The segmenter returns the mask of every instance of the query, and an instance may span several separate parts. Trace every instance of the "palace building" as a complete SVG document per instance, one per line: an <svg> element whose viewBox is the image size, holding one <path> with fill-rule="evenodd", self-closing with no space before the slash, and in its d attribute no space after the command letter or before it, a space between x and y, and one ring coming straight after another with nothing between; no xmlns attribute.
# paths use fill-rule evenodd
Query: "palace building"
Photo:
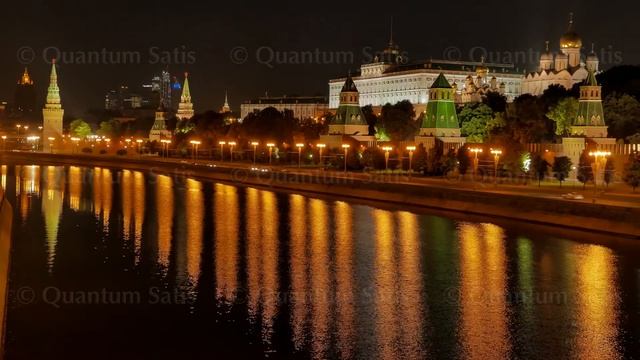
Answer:
<svg viewBox="0 0 640 360"><path fill-rule="evenodd" d="M382 56L376 56L371 63L363 64L360 69L360 75L352 78L360 92L360 106L366 106L381 107L388 103L393 104L406 100L410 101L419 111L423 111L429 99L429 88L442 72L451 81L455 94L455 102L462 103L480 101L482 96L491 91L499 92L507 97L509 102L521 94L523 75L511 64L495 64L482 62L472 62L437 60L430 60L413 63L406 63L406 59L402 56L398 45L390 41L388 47L382 51ZM346 79L342 78L329 81L329 108L334 109L338 107L341 89Z"/></svg>
<svg viewBox="0 0 640 360"><path fill-rule="evenodd" d="M252 100L247 101L241 105L240 113L241 119L244 119L248 114L261 111L269 107L272 107L282 112L286 110L292 111L294 117L301 120L306 119L313 119L317 121L327 113L328 109L326 97L313 97L307 96L295 97L291 96L273 97L267 96Z"/></svg>
<svg viewBox="0 0 640 360"><path fill-rule="evenodd" d="M574 85L582 82L587 79L589 70L593 72L597 73L599 69L599 60L592 45L592 51L586 58L586 62L583 62L581 58L582 39L574 30L573 14L570 14L568 29L566 33L560 38L560 52L554 55L549 48L549 41L546 42L545 51L541 54L539 64L537 70L526 75L522 85L522 93L526 93L534 95L541 95L550 85L560 85L570 90Z"/></svg>

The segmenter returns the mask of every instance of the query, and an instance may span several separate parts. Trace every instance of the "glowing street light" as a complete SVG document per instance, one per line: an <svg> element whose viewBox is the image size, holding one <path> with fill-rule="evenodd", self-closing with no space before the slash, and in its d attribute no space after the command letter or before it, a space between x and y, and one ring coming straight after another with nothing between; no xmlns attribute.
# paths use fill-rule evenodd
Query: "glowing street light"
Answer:
<svg viewBox="0 0 640 360"><path fill-rule="evenodd" d="M201 143L201 141L195 140L191 140L190 143L192 145L193 149L193 157L197 162L198 152L198 147Z"/></svg>
<svg viewBox="0 0 640 360"><path fill-rule="evenodd" d="M230 147L230 161L233 162L233 150L236 145L236 142L234 141L229 142L228 144Z"/></svg>
<svg viewBox="0 0 640 360"><path fill-rule="evenodd" d="M324 149L326 148L326 144L322 143L320 143L316 145L318 147L319 151L319 159L320 163L323 167L324 170L322 154Z"/></svg>
<svg viewBox="0 0 640 360"><path fill-rule="evenodd" d="M347 170L347 160L348 150L350 147L350 145L348 144L342 144L342 148L344 149L344 172L348 171Z"/></svg>
<svg viewBox="0 0 640 360"><path fill-rule="evenodd" d="M224 161L224 145L226 145L226 141L219 141L220 149L220 160L223 161Z"/></svg>
<svg viewBox="0 0 640 360"><path fill-rule="evenodd" d="M269 156L269 163L271 166L272 160L272 155L273 149L275 145L274 143L269 143L267 144Z"/></svg>
<svg viewBox="0 0 640 360"><path fill-rule="evenodd" d="M74 148L75 152L77 152L80 139L81 138L75 137L71 137L71 139L74 143Z"/></svg>
<svg viewBox="0 0 640 360"><path fill-rule="evenodd" d="M409 177L411 177L412 171L412 162L413 154L416 149L416 146L408 146L407 145L406 150L409 151Z"/></svg>
<svg viewBox="0 0 640 360"><path fill-rule="evenodd" d="M2 143L2 148L3 152L6 151L6 141L7 137L8 136L4 135L2 137L1 135Z"/></svg>
<svg viewBox="0 0 640 360"><path fill-rule="evenodd" d="M38 150L38 140L41 138L38 136L30 136L26 139L30 142L34 142L35 149Z"/></svg>
<svg viewBox="0 0 640 360"><path fill-rule="evenodd" d="M385 146L381 148L385 151L385 170L388 170L389 152L393 149L391 146Z"/></svg>
<svg viewBox="0 0 640 360"><path fill-rule="evenodd" d="M478 166L478 154L483 152L483 149L481 148L470 148L469 151L473 153L474 153L474 159L473 168L474 176L478 175L477 174Z"/></svg>
<svg viewBox="0 0 640 360"><path fill-rule="evenodd" d="M600 169L599 163L601 159L605 159L609 156L611 156L611 152L607 151L597 151L593 152L590 152L589 155L595 158L594 169L593 168L594 176L594 186L597 191L597 179L599 172L599 167Z"/></svg>
<svg viewBox="0 0 640 360"><path fill-rule="evenodd" d="M53 137L48 137L49 145L50 149L50 153L53 153L53 143L56 139Z"/></svg>
<svg viewBox="0 0 640 360"><path fill-rule="evenodd" d="M302 149L304 146L305 145L301 143L297 143L296 146L298 149L298 166L300 169L301 165L301 153Z"/></svg>
<svg viewBox="0 0 640 360"><path fill-rule="evenodd" d="M164 156L168 158L169 154L169 144L173 143L172 142L171 140L165 139L161 139L160 142L162 143L163 149L162 147L163 155Z"/></svg>
<svg viewBox="0 0 640 360"><path fill-rule="evenodd" d="M255 141L251 142L251 144L253 147L253 163L255 166L256 162L256 159L257 147L259 144L259 142Z"/></svg>
<svg viewBox="0 0 640 360"><path fill-rule="evenodd" d="M495 181L497 184L497 179L498 175L497 170L498 172L498 165L500 157L502 154L503 153L502 150L496 149L491 149L491 153L494 157L494 165Z"/></svg>

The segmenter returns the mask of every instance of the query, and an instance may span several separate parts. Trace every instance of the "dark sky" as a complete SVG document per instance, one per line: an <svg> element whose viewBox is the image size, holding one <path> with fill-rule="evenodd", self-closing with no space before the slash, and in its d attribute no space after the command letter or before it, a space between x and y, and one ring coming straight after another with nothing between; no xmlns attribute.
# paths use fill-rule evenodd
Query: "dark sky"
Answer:
<svg viewBox="0 0 640 360"><path fill-rule="evenodd" d="M548 38L553 50L557 50L559 38L566 29L569 11L575 12L575 29L582 36L586 52L594 41L606 69L618 63L640 64L640 27L636 26L640 4L626 0L592 1L470 1L318 1L279 2L209 1L121 0L87 1L21 0L3 4L0 49L0 100L11 101L17 78L26 62L35 80L41 102L44 97L49 69L43 58L44 49L53 48L48 54L64 53L66 57L59 68L63 103L68 112L80 117L87 108L102 107L106 90L125 84L135 88L165 67L156 55L163 51L178 49L179 56L168 58L172 74L191 73L191 86L196 110L218 109L228 88L231 106L237 110L241 101L263 95L267 91L272 95L328 95L328 79L345 75L350 69L354 70L375 51L381 50L388 42L390 17L394 16L394 38L411 60L446 57L478 60L484 50L492 61L510 62L510 56L527 56L517 61L518 68L532 67L528 54L540 51ZM82 60L88 52L103 52L108 56ZM295 58L303 51L312 52L313 59ZM140 57L117 60L126 52Z"/></svg>

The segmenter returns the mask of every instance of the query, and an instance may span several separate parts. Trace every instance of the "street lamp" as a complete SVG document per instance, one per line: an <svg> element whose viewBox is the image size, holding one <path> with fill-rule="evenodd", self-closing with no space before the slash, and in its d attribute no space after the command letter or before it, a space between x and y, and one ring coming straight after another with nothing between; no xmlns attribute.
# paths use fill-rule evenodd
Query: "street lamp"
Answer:
<svg viewBox="0 0 640 360"><path fill-rule="evenodd" d="M224 145L226 145L226 141L219 141L220 149L220 160L223 161L224 161Z"/></svg>
<svg viewBox="0 0 640 360"><path fill-rule="evenodd" d="M30 136L26 139L30 142L34 142L35 149L38 150L38 145L37 141L41 138L38 136Z"/></svg>
<svg viewBox="0 0 640 360"><path fill-rule="evenodd" d="M302 149L304 146L305 145L301 143L297 143L296 146L298 149L298 166L300 169L301 165L301 153Z"/></svg>
<svg viewBox="0 0 640 360"><path fill-rule="evenodd" d="M320 165L324 168L323 164L323 160L322 155L324 148L326 148L326 144L322 143L320 143L316 145L318 147L319 151L319 157Z"/></svg>
<svg viewBox="0 0 640 360"><path fill-rule="evenodd" d="M496 149L491 149L491 154L494 155L494 171L495 181L497 184L497 179L498 175L497 170L498 172L498 165L500 157L502 154L502 150Z"/></svg>
<svg viewBox="0 0 640 360"><path fill-rule="evenodd" d="M256 162L256 157L257 147L259 144L259 142L255 141L251 142L251 144L253 147L253 163L255 166Z"/></svg>
<svg viewBox="0 0 640 360"><path fill-rule="evenodd" d="M412 171L412 162L413 154L416 149L416 146L408 146L407 145L406 150L409 151L409 177L411 177Z"/></svg>
<svg viewBox="0 0 640 360"><path fill-rule="evenodd" d="M50 149L50 153L53 153L53 143L55 140L55 138L53 137L48 137Z"/></svg>
<svg viewBox="0 0 640 360"><path fill-rule="evenodd" d="M191 140L190 143L193 147L193 157L195 161L197 161L198 153L198 147L201 143L200 141L196 140Z"/></svg>
<svg viewBox="0 0 640 360"><path fill-rule="evenodd" d="M2 142L2 149L4 153L6 150L6 141L7 137L8 136L5 135L1 136Z"/></svg>
<svg viewBox="0 0 640 360"><path fill-rule="evenodd" d="M350 147L350 145L348 144L342 144L342 148L344 149L344 172L348 171L347 170L347 160L348 150Z"/></svg>
<svg viewBox="0 0 640 360"><path fill-rule="evenodd" d="M228 143L230 147L230 161L233 162L233 149L236 145L236 142L234 141L232 141Z"/></svg>
<svg viewBox="0 0 640 360"><path fill-rule="evenodd" d="M589 155L595 158L595 168L593 169L594 173L594 186L597 191L597 179L599 172L599 162L601 158L605 159L612 154L608 151L596 151L594 152L590 152Z"/></svg>
<svg viewBox="0 0 640 360"><path fill-rule="evenodd" d="M163 155L164 156L168 158L169 156L169 152L168 154L169 148L169 144L171 144L171 140L165 139L161 139L160 142L162 143L163 149L162 147Z"/></svg>
<svg viewBox="0 0 640 360"><path fill-rule="evenodd" d="M272 162L272 155L273 147L276 145L273 143L269 143L267 144L269 155L269 162L270 166Z"/></svg>
<svg viewBox="0 0 640 360"><path fill-rule="evenodd" d="M385 170L388 170L388 167L389 153L393 148L390 146L385 146L381 148L385 151Z"/></svg>
<svg viewBox="0 0 640 360"><path fill-rule="evenodd" d="M74 149L75 151L73 152L77 152L78 151L78 147L80 139L81 138L76 137L72 137L71 139L74 143Z"/></svg>
<svg viewBox="0 0 640 360"><path fill-rule="evenodd" d="M478 165L478 154L483 152L483 149L481 148L470 148L469 151L473 153L474 153L474 156L473 171L475 177L477 175Z"/></svg>

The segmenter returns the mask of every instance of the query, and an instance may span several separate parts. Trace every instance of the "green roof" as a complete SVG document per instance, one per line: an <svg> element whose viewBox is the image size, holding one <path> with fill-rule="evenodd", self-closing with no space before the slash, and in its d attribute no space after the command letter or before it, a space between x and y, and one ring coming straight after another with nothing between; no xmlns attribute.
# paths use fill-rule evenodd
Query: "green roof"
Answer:
<svg viewBox="0 0 640 360"><path fill-rule="evenodd" d="M432 85L431 88L439 88L448 89L452 88L449 82L445 77L443 73L442 74L441 72Z"/></svg>
<svg viewBox="0 0 640 360"><path fill-rule="evenodd" d="M358 92L357 88L350 74L349 75L341 91L342 92Z"/></svg>

